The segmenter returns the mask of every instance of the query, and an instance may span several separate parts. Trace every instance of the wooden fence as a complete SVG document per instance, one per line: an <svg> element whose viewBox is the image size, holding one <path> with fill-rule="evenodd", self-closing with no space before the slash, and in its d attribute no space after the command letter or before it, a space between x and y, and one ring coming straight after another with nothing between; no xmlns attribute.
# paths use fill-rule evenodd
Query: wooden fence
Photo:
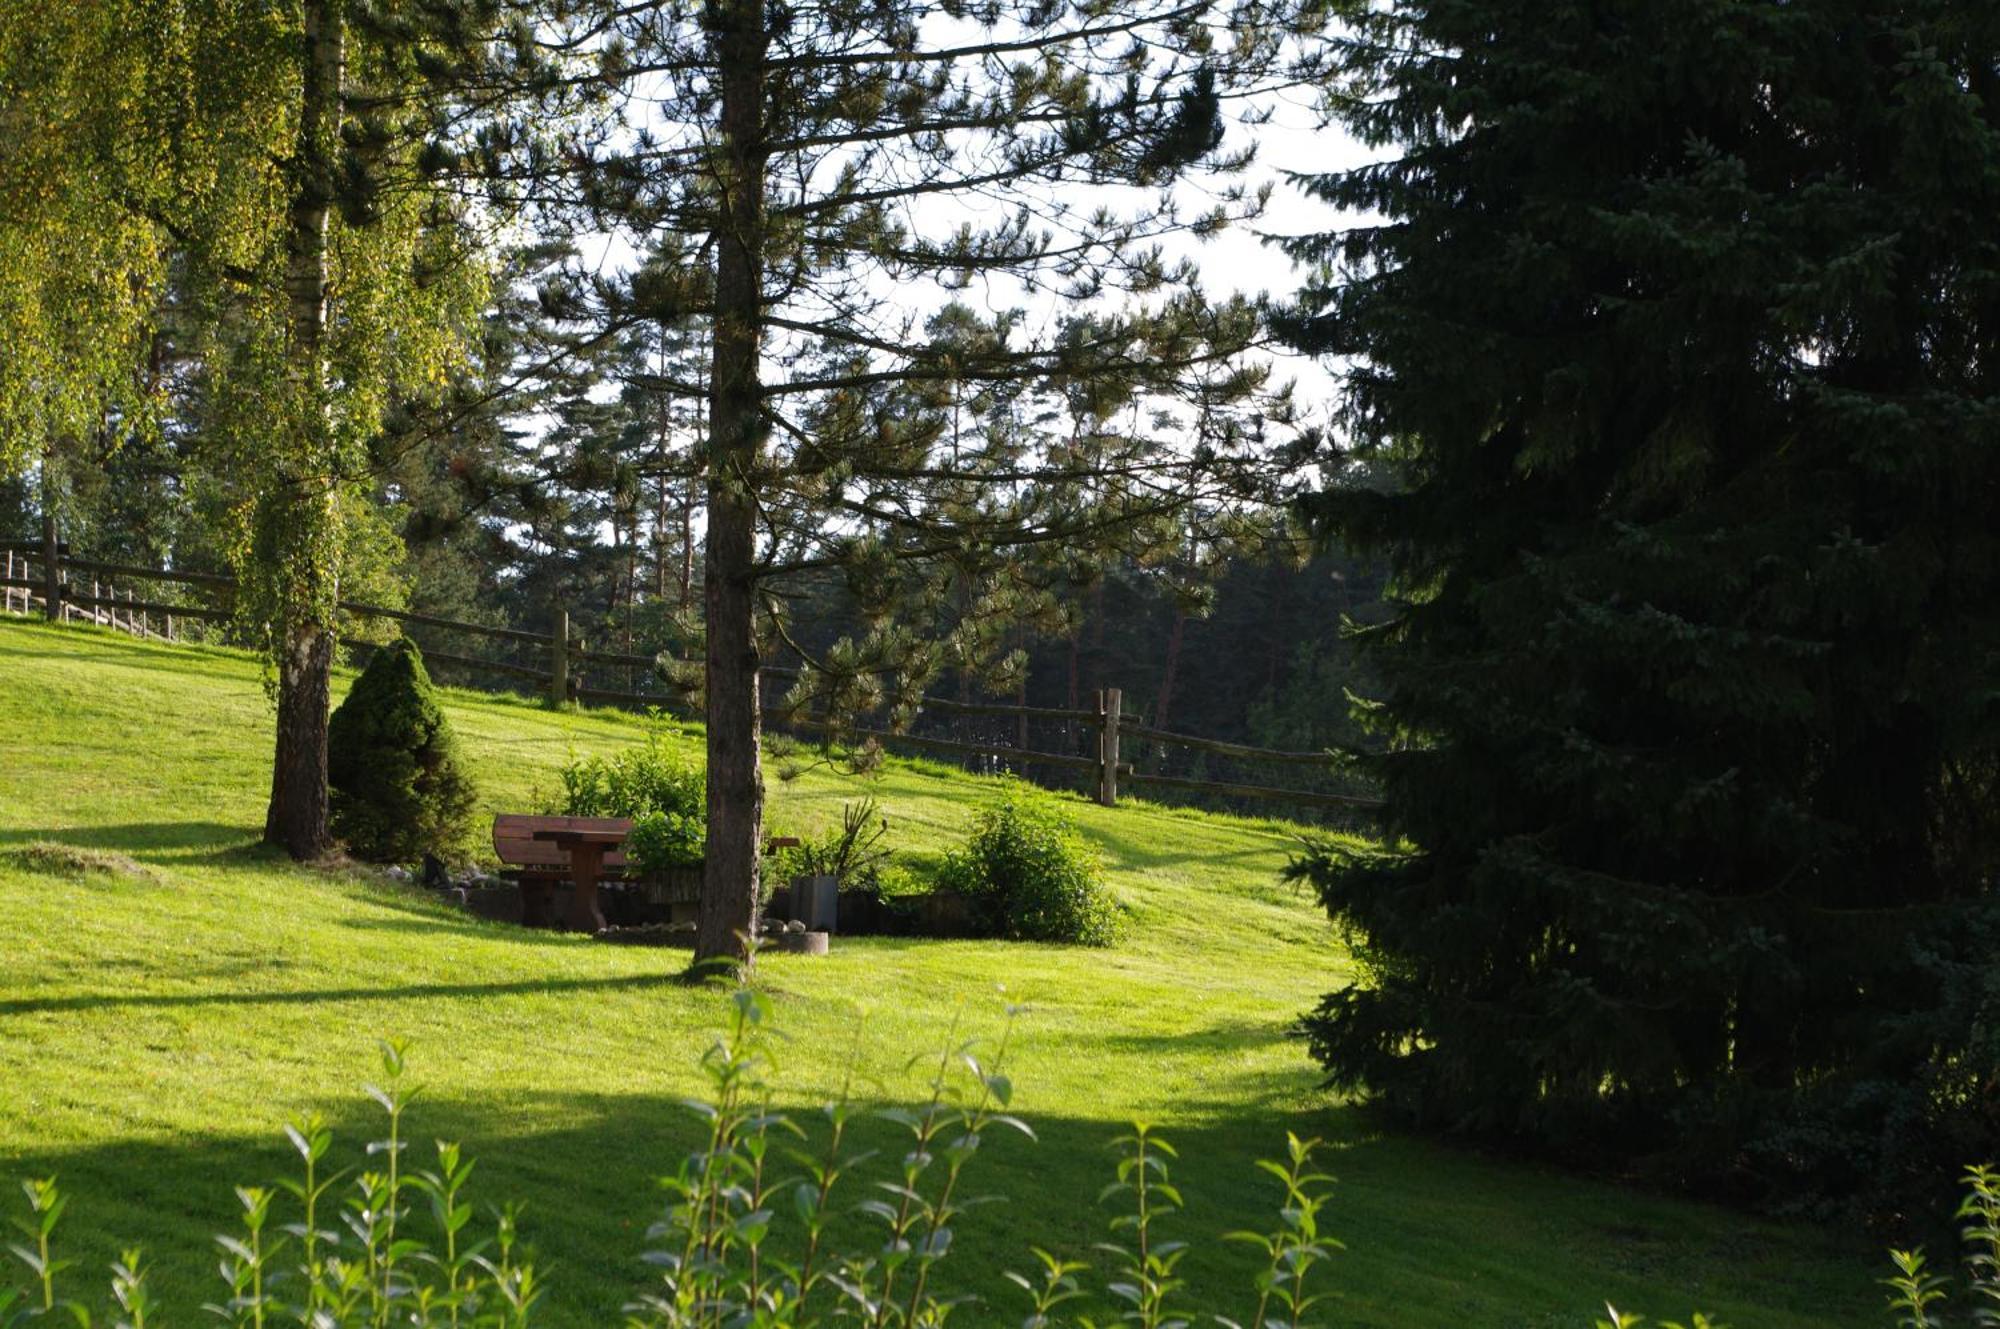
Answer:
<svg viewBox="0 0 2000 1329"><path fill-rule="evenodd" d="M1036 707L925 695L918 713L1001 717L1062 724L1067 730L1095 731L1094 752L1063 752L849 725L768 706L766 716L777 727L807 733L856 737L926 752L1080 772L1105 806L1116 805L1122 787L1150 786L1204 796L1260 800L1312 808L1357 810L1380 806L1376 799L1345 793L1175 775L1146 769L1125 758L1127 743L1145 743L1158 751L1183 750L1259 766L1328 769L1333 759L1325 752L1272 750L1148 727L1124 716L1122 690L1107 687L1089 709ZM180 640L188 623L226 623L233 615L225 603L236 587L231 577L73 558L64 546L39 542L0 542L0 611L43 614L52 620L91 622L149 638ZM567 615L558 608L552 632L538 633L479 624L357 602L340 603L348 614L495 641L528 658L498 659L425 648L425 660L478 676L525 680L552 702L578 701L641 709L672 704L681 696L583 685L590 669L609 669L655 677L655 659L650 656L594 650L569 635ZM191 587L211 602L192 604L136 597L133 582ZM769 678L797 677L796 669L773 665L761 670ZM343 644L362 648L372 644L343 637Z"/></svg>

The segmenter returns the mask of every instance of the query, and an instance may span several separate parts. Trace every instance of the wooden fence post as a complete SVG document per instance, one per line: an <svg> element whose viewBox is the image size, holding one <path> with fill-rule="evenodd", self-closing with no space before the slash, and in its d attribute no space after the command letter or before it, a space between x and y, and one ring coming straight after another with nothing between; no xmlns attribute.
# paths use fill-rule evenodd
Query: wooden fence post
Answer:
<svg viewBox="0 0 2000 1329"><path fill-rule="evenodd" d="M45 616L51 622L60 621L63 617L61 572L55 515L52 507L48 507L43 514L43 541Z"/></svg>
<svg viewBox="0 0 2000 1329"><path fill-rule="evenodd" d="M1099 693L1099 708L1101 719L1099 743L1099 802L1106 807L1116 806L1118 796L1119 724L1122 700L1121 689L1109 688Z"/></svg>
<svg viewBox="0 0 2000 1329"><path fill-rule="evenodd" d="M569 699L568 618L566 608L559 605L555 607L551 644L549 694L550 704L559 707L566 705Z"/></svg>

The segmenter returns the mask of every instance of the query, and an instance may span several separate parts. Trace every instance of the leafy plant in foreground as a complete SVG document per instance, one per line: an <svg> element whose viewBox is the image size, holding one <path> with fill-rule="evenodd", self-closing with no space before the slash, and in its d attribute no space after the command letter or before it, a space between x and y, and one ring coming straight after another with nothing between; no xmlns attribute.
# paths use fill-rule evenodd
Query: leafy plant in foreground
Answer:
<svg viewBox="0 0 2000 1329"><path fill-rule="evenodd" d="M381 1083L365 1086L386 1117L386 1134L365 1146L374 1167L356 1174L326 1169L334 1137L317 1113L293 1120L285 1129L301 1171L269 1187L237 1186L241 1229L216 1237L225 1297L204 1307L220 1322L241 1329L288 1322L323 1329L382 1329L393 1323L447 1329L521 1329L542 1293L532 1265L520 1258L514 1209L497 1210L491 1235L472 1237L472 1208L463 1193L472 1168L455 1143L436 1142L437 1168L412 1172L405 1165L404 1113L416 1093L406 1080L404 1046L383 1043ZM25 1182L30 1216L14 1224L28 1241L9 1247L36 1280L28 1290L0 1288L0 1325L11 1326L61 1313L88 1329L94 1320L87 1304L58 1295L57 1276L70 1265L51 1256L51 1238L68 1201L51 1178ZM112 1268L110 1322L119 1329L142 1329L159 1310L148 1288L149 1269L137 1250L126 1250ZM431 1222L414 1227L411 1215L423 1201ZM279 1202L290 1201L290 1216L279 1214Z"/></svg>
<svg viewBox="0 0 2000 1329"><path fill-rule="evenodd" d="M966 1175L994 1127L1034 1134L1010 1109L1006 1028L989 1056L954 1026L936 1053L908 1063L924 1073L928 1093L919 1105L868 1110L855 1103L852 1076L818 1113L820 1131L774 1106L774 1006L766 994L745 986L732 994L729 1023L701 1058L709 1092L689 1106L703 1121L700 1143L665 1181L667 1211L650 1230L644 1261L658 1271L625 1306L628 1329L805 1329L837 1322L872 1329L936 1329L975 1299L950 1291L938 1278L966 1210L992 1199L969 1192ZM270 1187L237 1187L240 1230L217 1238L225 1296L205 1308L234 1329L293 1323L317 1329L522 1329L532 1321L544 1287L521 1250L515 1209L497 1210L490 1231L476 1231L468 1188L474 1165L454 1143L437 1142L433 1168L409 1168L406 1113L414 1097L401 1044L383 1044L381 1082L366 1087L386 1123L363 1171L329 1170L334 1136L317 1115L287 1125L299 1173ZM1177 1151L1143 1123L1117 1141L1116 1177L1100 1198L1117 1206L1103 1279L1090 1263L1032 1245L1033 1273L1007 1273L1028 1301L1022 1329L1185 1329L1194 1323L1180 1266L1190 1243L1167 1232L1185 1205L1171 1174ZM1285 1158L1260 1163L1284 1188L1275 1230L1224 1234L1264 1256L1248 1318L1211 1317L1226 1329L1306 1329L1321 1301L1312 1273L1343 1246L1320 1228L1330 1179L1315 1166L1316 1142L1289 1136ZM61 1316L90 1329L93 1308L66 1296L54 1237L68 1203L52 1178L26 1182L27 1212L9 1249L29 1282L0 1289L0 1328ZM2000 1171L1973 1168L1962 1208L1974 1326L2000 1324ZM1943 1329L1944 1280L1929 1272L1920 1252L1896 1252L1891 1307L1909 1329ZM164 1321L140 1252L126 1249L111 1267L109 1325L130 1329ZM876 1117L908 1135L907 1147L878 1169L852 1139L861 1117ZM1610 1308L1598 1329L1641 1329L1642 1319ZM849 1217L872 1223L877 1239L854 1239ZM1723 1329L1697 1314L1685 1329Z"/></svg>

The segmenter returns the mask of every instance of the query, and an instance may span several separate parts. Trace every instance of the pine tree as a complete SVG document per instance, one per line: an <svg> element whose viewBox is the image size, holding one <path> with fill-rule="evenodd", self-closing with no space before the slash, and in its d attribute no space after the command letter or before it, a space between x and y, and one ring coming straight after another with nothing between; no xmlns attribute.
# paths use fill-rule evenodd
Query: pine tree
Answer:
<svg viewBox="0 0 2000 1329"><path fill-rule="evenodd" d="M1955 1139L1992 1138L2000 1065L1992 1039L1995 880L2000 861L2000 357L2000 10L1982 0L1704 0L1668 7L1637 0L1412 0L1360 16L1345 43L1341 118L1386 159L1311 184L1323 199L1382 219L1296 247L1321 267L1291 330L1303 348L1353 360L1344 403L1351 467L1311 508L1322 532L1390 558L1400 603L1369 643L1390 750L1370 762L1390 797L1381 849L1320 852L1297 865L1355 940L1366 980L1328 996L1308 1025L1330 1077L1421 1123L1665 1161L1710 1184L1840 1190L1904 1182L1898 1168L1961 1164Z"/></svg>
<svg viewBox="0 0 2000 1329"><path fill-rule="evenodd" d="M577 198L591 225L625 234L645 259L626 290L605 292L604 317L703 327L712 352L705 381L661 374L653 386L706 399L703 675L709 772L709 836L698 961L735 957L754 923L762 803L759 662L783 637L783 583L839 570L857 587L871 630L810 661L807 689L842 704L909 690L937 670L943 655L890 612L961 588L985 634L1040 602L1003 564L1010 550L1088 559L1113 538L1144 545L1178 538L1174 514L1199 497L1220 508L1261 495L1248 460L1262 440L1239 408L1263 383L1233 359L1262 332L1252 308L1202 299L1193 266L1163 256L1168 237L1209 232L1256 208L1257 195L1227 178L1246 158L1221 138L1234 99L1287 76L1286 30L1306 7L1280 3L896 3L854 9L762 0L580 6L563 39L570 49L599 49L629 113L622 132L607 135ZM1122 383L1135 419L1077 440L1040 426L1070 390ZM1192 170L1216 184L1216 204L1188 210L1172 184ZM1037 289L1060 297L1068 316L1043 326L1020 308ZM938 572L928 595L910 584L919 564ZM947 310L942 296L970 286L981 296ZM1181 404L1166 420L1145 407Z"/></svg>

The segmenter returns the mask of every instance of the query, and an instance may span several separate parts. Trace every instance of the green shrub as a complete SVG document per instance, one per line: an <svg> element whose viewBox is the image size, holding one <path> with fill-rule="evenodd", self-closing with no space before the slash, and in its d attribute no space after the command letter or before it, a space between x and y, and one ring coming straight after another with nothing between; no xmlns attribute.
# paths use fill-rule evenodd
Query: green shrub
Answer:
<svg viewBox="0 0 2000 1329"><path fill-rule="evenodd" d="M884 865L875 876L871 885L875 894L882 899L891 900L925 895L937 889L938 855L899 855L896 861Z"/></svg>
<svg viewBox="0 0 2000 1329"><path fill-rule="evenodd" d="M430 852L449 856L462 847L475 799L474 789L457 758L455 740L415 643L403 637L377 649L328 725L329 816L332 831L356 857L381 862L408 862Z"/></svg>
<svg viewBox="0 0 2000 1329"><path fill-rule="evenodd" d="M564 794L559 810L567 816L628 817L636 823L625 847L629 860L646 873L693 866L702 862L706 830L706 772L654 733L640 747L627 749L611 757L594 756L571 760L560 773Z"/></svg>
<svg viewBox="0 0 2000 1329"><path fill-rule="evenodd" d="M1105 884L1102 867L1095 850L1081 837L1067 813L1054 801L1034 791L1018 787L978 815L968 844L947 855L938 873L938 885L968 896L986 934L1011 939L1104 946L1116 939L1119 911Z"/></svg>
<svg viewBox="0 0 2000 1329"><path fill-rule="evenodd" d="M684 813L654 811L634 817L634 826L624 845L628 860L650 874L669 868L683 868L701 865L705 856L705 821L703 817Z"/></svg>

